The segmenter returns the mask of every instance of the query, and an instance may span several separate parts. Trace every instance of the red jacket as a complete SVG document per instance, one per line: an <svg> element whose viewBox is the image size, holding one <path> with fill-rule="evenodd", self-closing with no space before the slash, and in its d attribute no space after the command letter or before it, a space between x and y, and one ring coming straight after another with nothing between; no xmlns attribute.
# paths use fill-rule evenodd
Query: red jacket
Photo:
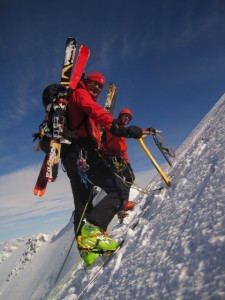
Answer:
<svg viewBox="0 0 225 300"><path fill-rule="evenodd" d="M98 143L100 142L100 135L99 126L109 130L113 120L112 116L108 113L97 103L93 100L88 92L85 88L84 83L79 83L78 87L74 91L68 103L68 110L69 128L74 131L76 137L80 138L90 138L94 140Z"/></svg>
<svg viewBox="0 0 225 300"><path fill-rule="evenodd" d="M113 157L118 157L122 158L128 163L129 161L127 153L126 154L127 148L126 139L125 137L121 137L113 136L109 130L105 130L101 143L100 149L101 149L102 156L106 158Z"/></svg>

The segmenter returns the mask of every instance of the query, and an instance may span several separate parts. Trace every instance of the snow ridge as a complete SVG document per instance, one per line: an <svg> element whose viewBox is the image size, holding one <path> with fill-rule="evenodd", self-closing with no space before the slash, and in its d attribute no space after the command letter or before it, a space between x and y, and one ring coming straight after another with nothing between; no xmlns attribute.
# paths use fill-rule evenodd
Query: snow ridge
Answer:
<svg viewBox="0 0 225 300"><path fill-rule="evenodd" d="M28 238L18 238L16 239L10 240L0 244L0 265L3 262L12 255L15 250L22 244L24 243L24 241Z"/></svg>

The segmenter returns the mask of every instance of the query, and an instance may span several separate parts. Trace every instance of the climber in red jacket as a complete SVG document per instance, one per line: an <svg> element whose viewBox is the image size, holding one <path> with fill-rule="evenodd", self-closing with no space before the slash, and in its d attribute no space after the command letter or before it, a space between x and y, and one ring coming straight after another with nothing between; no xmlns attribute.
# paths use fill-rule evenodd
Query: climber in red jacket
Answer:
<svg viewBox="0 0 225 300"><path fill-rule="evenodd" d="M130 188L135 178L128 156L127 151L127 145L125 137L119 137L114 135L108 130L104 130L101 141L100 152L102 156L112 168L114 172L118 174L124 181L126 185ZM127 108L123 108L119 113L119 117L114 121L117 122L118 126L126 127L132 118L132 114L131 110ZM129 201L125 201L123 209L126 210L130 210L135 206L135 202Z"/></svg>
<svg viewBox="0 0 225 300"><path fill-rule="evenodd" d="M99 127L110 131L113 135L121 137L139 139L143 134L142 128L135 126L126 127L120 126L113 120L112 116L108 113L96 102L105 84L105 78L100 72L95 72L90 74L82 81L78 85L75 90L69 91L68 95L67 116L67 125L69 134L67 136L71 143L65 146L62 155L62 162L69 178L73 194L75 207L74 220L75 232L79 249L82 257L87 264L91 264L99 256L102 251L113 251L117 249L118 243L109 237L105 232L109 224L113 218L123 207L124 203L129 198L129 188L120 177L117 176L99 153L99 148L101 137ZM97 186L105 191L106 195L95 207L91 204L93 186ZM62 88L57 86L55 90Z"/></svg>

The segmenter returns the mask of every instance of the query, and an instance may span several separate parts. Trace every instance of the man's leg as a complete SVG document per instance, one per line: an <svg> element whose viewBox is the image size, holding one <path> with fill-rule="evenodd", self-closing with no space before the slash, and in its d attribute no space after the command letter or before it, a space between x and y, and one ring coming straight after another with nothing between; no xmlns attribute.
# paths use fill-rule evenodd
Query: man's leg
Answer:
<svg viewBox="0 0 225 300"><path fill-rule="evenodd" d="M87 174L90 180L96 185L103 189L107 194L93 209L87 219L90 222L101 227L101 229L106 230L110 222L118 211L123 207L123 203L128 199L129 195L129 188L124 184L123 180L117 177L109 166L105 162L102 158L98 158L91 166L91 167Z"/></svg>

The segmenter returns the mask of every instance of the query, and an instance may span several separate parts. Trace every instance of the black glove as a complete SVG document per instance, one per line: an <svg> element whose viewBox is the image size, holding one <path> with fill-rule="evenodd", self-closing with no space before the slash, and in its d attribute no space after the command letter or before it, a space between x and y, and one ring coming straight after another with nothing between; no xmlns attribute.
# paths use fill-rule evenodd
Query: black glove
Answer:
<svg viewBox="0 0 225 300"><path fill-rule="evenodd" d="M66 94L67 90L67 89L64 85L56 84L52 84L45 88L42 95L42 102L45 107L45 108L50 104L51 104L57 99L59 94Z"/></svg>
<svg viewBox="0 0 225 300"><path fill-rule="evenodd" d="M110 132L115 136L122 137L127 137L128 133L128 129L127 127L119 126L117 122L115 121L114 120L110 128Z"/></svg>
<svg viewBox="0 0 225 300"><path fill-rule="evenodd" d="M147 128L146 131L150 132L148 133L154 135L156 134L156 130L154 128L150 127L151 128Z"/></svg>
<svg viewBox="0 0 225 300"><path fill-rule="evenodd" d="M127 138L131 138L138 139L142 137L143 133L142 129L139 127L134 125L129 127L128 128L129 132Z"/></svg>
<svg viewBox="0 0 225 300"><path fill-rule="evenodd" d="M122 137L138 139L142 137L143 133L141 128L137 126L123 127L125 126L119 126L118 123L114 122L113 123L110 128L110 132L115 136Z"/></svg>

